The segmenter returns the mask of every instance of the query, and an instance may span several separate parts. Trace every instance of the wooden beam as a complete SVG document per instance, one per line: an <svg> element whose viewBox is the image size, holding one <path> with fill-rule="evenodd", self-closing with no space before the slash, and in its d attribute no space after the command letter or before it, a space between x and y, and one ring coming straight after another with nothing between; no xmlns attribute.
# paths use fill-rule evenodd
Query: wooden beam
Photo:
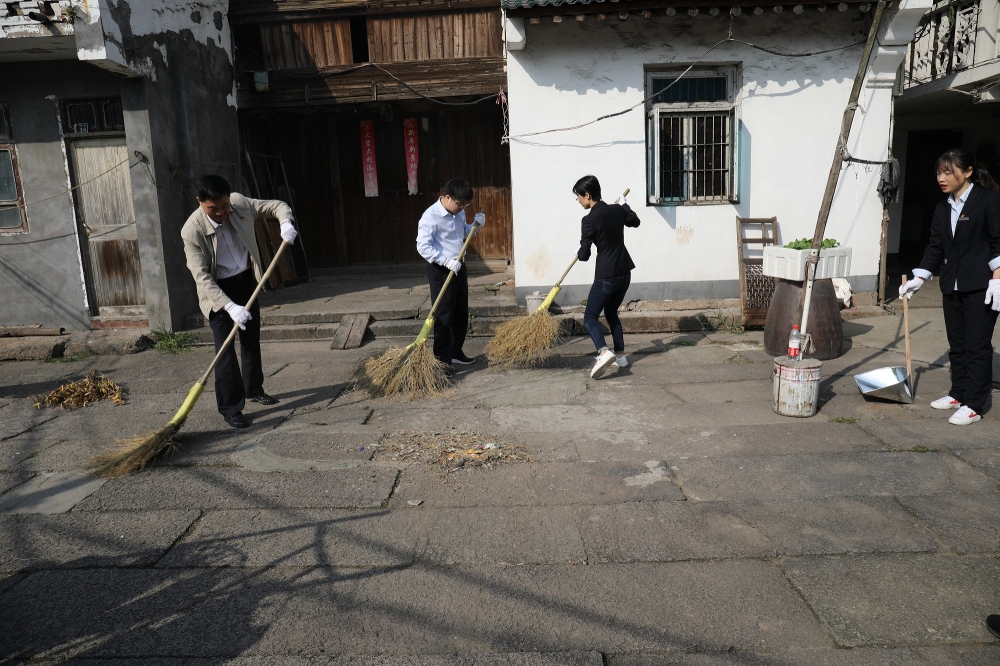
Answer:
<svg viewBox="0 0 1000 666"><path fill-rule="evenodd" d="M240 108L279 108L305 105L305 88L309 85L309 105L354 104L373 101L372 88L373 81L377 85L379 101L417 99L421 98L385 73L375 68L365 67L348 71L350 67L332 67L321 69L285 70L272 72L271 93L264 95L251 94L247 88L238 90ZM505 59L501 58L464 58L455 59L379 64L384 68L419 92L429 97L460 97L472 95L484 96L506 87Z"/></svg>
<svg viewBox="0 0 1000 666"><path fill-rule="evenodd" d="M824 5L835 12L839 1L821 0L731 0L724 2L705 0L621 0L615 4L613 14L622 11L640 14L645 10L652 11L653 17L664 16L663 12L656 12L667 8L701 9L720 8L723 19L727 16L731 7L765 7L802 5L808 7ZM507 16L532 17L547 17L556 15L569 16L608 13L608 5L604 3L591 3L525 8L512 8L507 10ZM863 4L872 4L871 0L844 0L845 4L857 7Z"/></svg>
<svg viewBox="0 0 1000 666"><path fill-rule="evenodd" d="M454 13L468 10L485 9L499 10L499 3L495 0L382 0L367 2L360 0L337 2L329 0L288 0L278 3L272 1L251 0L244 2L233 2L228 15L235 24L248 24L316 20L352 16L419 14Z"/></svg>

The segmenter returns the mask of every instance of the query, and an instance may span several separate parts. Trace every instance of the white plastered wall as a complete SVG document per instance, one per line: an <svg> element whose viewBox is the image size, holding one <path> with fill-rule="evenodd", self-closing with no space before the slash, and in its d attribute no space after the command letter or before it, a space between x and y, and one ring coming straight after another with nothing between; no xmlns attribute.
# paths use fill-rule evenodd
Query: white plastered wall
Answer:
<svg viewBox="0 0 1000 666"><path fill-rule="evenodd" d="M813 52L856 44L834 52L802 58L778 57L736 42L723 43L703 59L702 65L740 63L740 201L734 204L661 207L646 206L646 118L644 108L576 130L522 138L518 135L582 123L640 102L645 95L645 66L691 63L728 34L729 15L620 18L550 21L527 25L524 50L508 51L515 266L519 294L551 286L577 251L582 212L570 190L576 179L588 173L600 178L606 199L613 200L626 186L632 189L629 199L643 223L638 230L626 230L626 244L638 268L632 273L633 297L738 296L738 278L735 217L778 217L783 241L812 235L845 108L857 69L867 25L856 10L840 13L830 10L737 17L732 24L735 38L787 52ZM879 260L882 206L875 192L879 169L850 165L842 172L826 234L853 248L853 274L857 288L874 289ZM864 87L848 148L854 156L871 160L886 159L890 133L892 89L880 85ZM563 285L589 285L593 278L593 261L575 267Z"/></svg>

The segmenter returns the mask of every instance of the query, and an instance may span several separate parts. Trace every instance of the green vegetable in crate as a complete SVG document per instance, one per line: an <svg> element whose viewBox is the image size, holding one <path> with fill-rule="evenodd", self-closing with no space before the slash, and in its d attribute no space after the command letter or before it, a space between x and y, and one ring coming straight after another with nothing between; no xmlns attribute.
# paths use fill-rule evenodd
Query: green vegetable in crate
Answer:
<svg viewBox="0 0 1000 666"><path fill-rule="evenodd" d="M784 247L786 248L800 250L806 250L812 248L812 239L806 238L801 238L787 243ZM839 247L839 242L831 238L823 239L822 249L829 249Z"/></svg>

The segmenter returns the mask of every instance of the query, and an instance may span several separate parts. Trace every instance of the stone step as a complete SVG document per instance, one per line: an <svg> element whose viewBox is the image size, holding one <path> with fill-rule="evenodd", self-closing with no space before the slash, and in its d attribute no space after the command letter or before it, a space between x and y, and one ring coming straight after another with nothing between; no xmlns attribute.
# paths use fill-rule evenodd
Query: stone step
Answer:
<svg viewBox="0 0 1000 666"><path fill-rule="evenodd" d="M269 310L265 307L261 314L262 326L283 326L306 325L339 324L346 314L362 314L360 310L305 313L283 313L280 308ZM470 305L470 314L476 317L500 317L519 316L525 314L525 307L512 304L497 304L495 305ZM369 312L375 322L425 318L429 310L429 306L420 308L419 311L398 309L380 310ZM195 329L207 326L207 319L200 314L187 316L185 322L188 328Z"/></svg>
<svg viewBox="0 0 1000 666"><path fill-rule="evenodd" d="M620 315L625 333L669 333L713 330L738 323L739 311L735 309L707 312L699 310L650 312L622 312ZM330 339L334 337L339 323L321 323L270 325L266 323L261 330L261 339L265 341ZM423 327L424 318L374 320L370 325L365 339L393 337L415 337ZM475 316L470 319L470 336L493 336L497 326L512 317ZM564 335L587 335L582 312L556 315ZM202 327L186 331L193 334L199 342L213 342L210 328ZM608 333L607 325L601 318L602 328Z"/></svg>

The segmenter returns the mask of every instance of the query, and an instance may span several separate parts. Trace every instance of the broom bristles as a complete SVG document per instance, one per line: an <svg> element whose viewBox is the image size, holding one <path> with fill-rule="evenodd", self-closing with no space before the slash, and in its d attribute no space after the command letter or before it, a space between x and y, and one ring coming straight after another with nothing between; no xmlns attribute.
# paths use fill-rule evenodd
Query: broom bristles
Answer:
<svg viewBox="0 0 1000 666"><path fill-rule="evenodd" d="M391 348L382 354L369 359L362 367L357 376L356 385L373 397L387 397L402 396L410 400L441 394L451 385L445 373L445 364L436 359L424 343L419 343L412 347L404 348Z"/></svg>
<svg viewBox="0 0 1000 666"><path fill-rule="evenodd" d="M165 451L177 451L177 446L172 439L181 426L171 422L157 430L142 436L128 439L117 440L109 452L95 457L90 461L90 465L96 468L96 472L103 477L117 477L141 470L153 459Z"/></svg>
<svg viewBox="0 0 1000 666"><path fill-rule="evenodd" d="M560 322L551 315L548 309L541 309L529 315L502 323L497 327L494 338L486 345L485 352L490 364L501 368L530 367L541 364L549 355L551 348L559 338Z"/></svg>

